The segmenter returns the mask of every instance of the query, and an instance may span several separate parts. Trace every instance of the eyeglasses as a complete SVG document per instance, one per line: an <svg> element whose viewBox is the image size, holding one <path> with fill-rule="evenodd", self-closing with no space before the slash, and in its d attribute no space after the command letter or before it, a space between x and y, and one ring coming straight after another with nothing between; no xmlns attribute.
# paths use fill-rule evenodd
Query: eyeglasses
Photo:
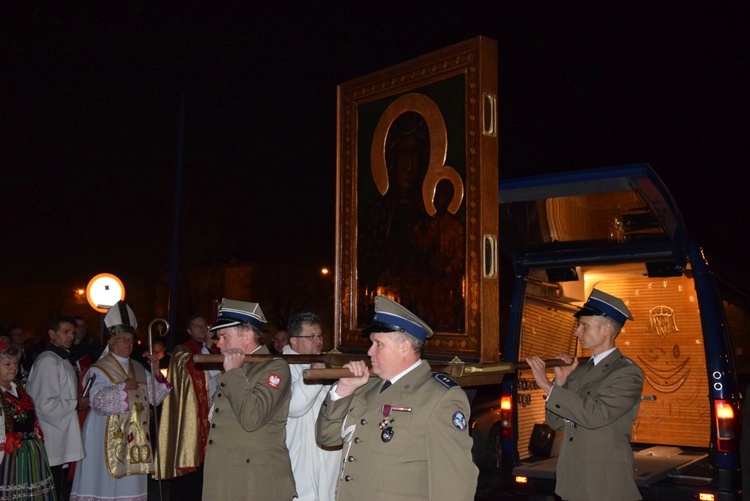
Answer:
<svg viewBox="0 0 750 501"><path fill-rule="evenodd" d="M311 338L320 339L320 340L324 339L324 335L323 334L319 334L320 335L297 336L293 336L291 337L297 338L301 338L306 339Z"/></svg>

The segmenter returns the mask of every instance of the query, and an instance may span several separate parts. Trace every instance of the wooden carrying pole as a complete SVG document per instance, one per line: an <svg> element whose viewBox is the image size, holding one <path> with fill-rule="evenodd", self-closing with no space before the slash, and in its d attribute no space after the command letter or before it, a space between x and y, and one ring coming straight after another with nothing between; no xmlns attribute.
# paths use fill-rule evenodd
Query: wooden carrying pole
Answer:
<svg viewBox="0 0 750 501"><path fill-rule="evenodd" d="M318 355L287 355L265 354L246 354L244 358L244 363L252 363L268 361L269 360L280 359L292 364L325 363L331 365L341 366L351 360L369 360L368 355L351 355L339 353L327 353ZM224 354L196 354L192 357L196 364L221 364L224 360Z"/></svg>
<svg viewBox="0 0 750 501"><path fill-rule="evenodd" d="M505 362L486 364L479 366L455 364L448 364L438 367L438 372L444 372L448 374L454 374L458 376L468 375L472 375L480 373L499 374L505 374L530 369L529 364L524 361L520 362ZM310 380L333 379L338 379L346 377L354 377L353 373L347 368L332 369L308 369L303 371L303 378ZM545 360L546 367L556 367L568 365L563 360L557 359ZM579 364L587 362L589 357L579 357ZM457 368L461 370L453 370Z"/></svg>
<svg viewBox="0 0 750 501"><path fill-rule="evenodd" d="M281 359L291 364L299 364L322 363L339 367L340 368L308 369L303 371L303 378L310 380L337 379L354 376L350 370L341 366L352 360L363 360L369 365L369 357L365 355L351 355L340 353L329 353L317 355L277 355L271 354L245 355L244 363L253 363L266 361L274 359ZM516 362L500 362L484 364L471 364L428 361L435 372L442 372L457 378L473 377L483 375L501 375L529 369L529 365L526 361ZM221 354L197 354L192 357L196 364L216 363L221 364L225 357ZM563 360L557 359L544 360L547 368L567 365ZM578 357L579 364L588 362L589 357Z"/></svg>

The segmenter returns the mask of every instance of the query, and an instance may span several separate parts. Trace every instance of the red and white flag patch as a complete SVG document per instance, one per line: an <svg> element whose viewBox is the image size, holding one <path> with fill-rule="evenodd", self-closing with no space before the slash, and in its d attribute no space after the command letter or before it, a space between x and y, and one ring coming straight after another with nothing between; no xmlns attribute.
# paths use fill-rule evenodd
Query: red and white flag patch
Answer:
<svg viewBox="0 0 750 501"><path fill-rule="evenodd" d="M281 383L282 379L279 375L274 373L270 373L268 378L267 381L267 385L270 387L274 388L278 388Z"/></svg>

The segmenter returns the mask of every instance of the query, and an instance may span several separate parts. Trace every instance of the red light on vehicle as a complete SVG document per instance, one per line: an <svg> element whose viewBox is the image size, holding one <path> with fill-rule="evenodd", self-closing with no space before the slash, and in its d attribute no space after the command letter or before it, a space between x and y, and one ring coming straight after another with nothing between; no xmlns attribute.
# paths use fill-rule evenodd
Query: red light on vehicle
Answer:
<svg viewBox="0 0 750 501"><path fill-rule="evenodd" d="M736 426L734 418L734 410L729 402L725 400L715 400L715 407L716 431L717 452L735 452L738 448L738 443L736 430Z"/></svg>
<svg viewBox="0 0 750 501"><path fill-rule="evenodd" d="M511 417L512 403L512 397L509 395L505 395L501 397L501 402L500 406L501 410L500 415L500 421L502 428L502 440L513 440L513 433Z"/></svg>
<svg viewBox="0 0 750 501"><path fill-rule="evenodd" d="M511 397L507 395L501 398L501 410L506 411L510 411L512 407L511 401Z"/></svg>
<svg viewBox="0 0 750 501"><path fill-rule="evenodd" d="M716 400L716 412L717 418L722 419L734 419L734 412L731 406L725 401L721 400Z"/></svg>

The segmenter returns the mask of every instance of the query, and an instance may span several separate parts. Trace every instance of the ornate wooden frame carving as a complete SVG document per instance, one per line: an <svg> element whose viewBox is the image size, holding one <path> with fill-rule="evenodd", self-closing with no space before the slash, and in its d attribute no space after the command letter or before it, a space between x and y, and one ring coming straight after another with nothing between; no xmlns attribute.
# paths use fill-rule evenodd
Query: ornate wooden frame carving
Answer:
<svg viewBox="0 0 750 501"><path fill-rule="evenodd" d="M434 327L435 335L425 344L425 355L432 358L460 356L468 361L490 362L499 360L499 333L496 241L498 220L497 112L497 48L494 40L478 37L339 85L337 117L337 221L336 254L337 261L335 330L337 347L343 351L365 352L370 343L360 330L370 322L374 293L384 293L400 301ZM440 282L445 275L420 263L421 256L409 252L408 242L425 242L438 208L447 225L455 229L453 236L462 233L455 220L463 224L464 248L452 254L464 260L460 289L455 280L446 286ZM396 176L402 167L389 167L389 154L393 165L408 165L411 173L424 157L418 195L406 175ZM404 261L386 255L397 247L420 269L412 283L400 278L413 272L409 265L397 267L392 263ZM407 189L419 211L419 219L409 220L398 200L408 200ZM452 198L449 190L436 208L438 183L445 179L453 189ZM404 154L408 134L420 135L421 145ZM446 315L441 295L449 295L453 315ZM437 328L419 312L428 312L428 316L449 327ZM397 269L383 272L377 262ZM397 136L396 129L412 131ZM461 290L460 303L456 298L456 290ZM383 285L389 280L397 285Z"/></svg>

